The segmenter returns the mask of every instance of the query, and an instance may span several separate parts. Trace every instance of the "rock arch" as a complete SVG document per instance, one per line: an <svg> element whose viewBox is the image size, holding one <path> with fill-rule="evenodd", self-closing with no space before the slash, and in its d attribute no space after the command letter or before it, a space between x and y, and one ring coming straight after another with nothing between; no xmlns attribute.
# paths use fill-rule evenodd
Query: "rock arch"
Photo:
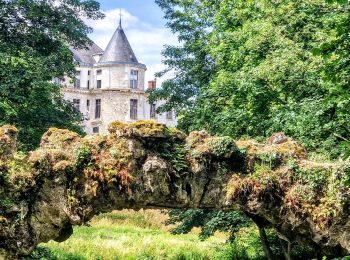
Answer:
<svg viewBox="0 0 350 260"><path fill-rule="evenodd" d="M83 138L72 132L60 129L50 129L42 138L40 148L26 155L16 153L16 143L17 129L11 126L0 126L0 257L15 258L19 255L28 255L38 243L51 240L64 241L72 235L72 225L81 225L97 214L118 209L131 208L197 208L235 210L241 210L275 228L283 239L291 242L298 241L316 246L327 255L350 253L350 224L349 213L350 191L347 185L349 166L344 162L325 164L308 161L305 149L290 138L284 138L282 142L269 141L270 144L260 144L250 140L236 142L228 137L213 137L204 132L194 132L187 136L179 131L151 121L140 121L129 125L117 122L111 124L109 136L88 136Z"/></svg>

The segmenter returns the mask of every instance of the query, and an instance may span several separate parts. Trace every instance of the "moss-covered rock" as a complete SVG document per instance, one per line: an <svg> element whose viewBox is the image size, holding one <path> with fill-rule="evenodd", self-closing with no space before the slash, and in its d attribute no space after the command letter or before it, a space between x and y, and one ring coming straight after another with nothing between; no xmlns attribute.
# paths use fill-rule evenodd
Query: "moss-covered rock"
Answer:
<svg viewBox="0 0 350 260"><path fill-rule="evenodd" d="M246 157L247 169L250 171L254 171L253 166L256 164L264 164L268 165L273 168L277 168L292 159L299 160L305 160L308 158L306 149L303 146L292 139L287 137L283 138L278 135L278 138L273 135L268 141L271 144L264 144L258 143L253 140L238 140L236 143L239 149L246 153ZM277 138L277 141L274 139Z"/></svg>
<svg viewBox="0 0 350 260"><path fill-rule="evenodd" d="M161 138L165 138L169 136L169 132L167 127L163 124L150 120L141 120L130 124L127 124L120 122L117 121L110 124L108 129L111 134L115 134L118 137L140 137L147 138L152 137Z"/></svg>
<svg viewBox="0 0 350 260"><path fill-rule="evenodd" d="M93 216L102 212L125 208L194 208L235 210L239 209L252 215L257 216L276 229L281 236L293 243L301 242L316 246L326 255L342 255L350 253L350 231L349 227L350 181L349 166L346 162L320 163L308 161L305 149L293 140L280 134L271 139L269 144L260 144L251 140L234 141L229 137L213 137L204 131L194 132L187 137L181 132L152 121L140 121L132 124L112 123L110 127L111 134L107 136L89 136L82 138L70 131L52 128L43 136L40 148L28 154L15 153L15 145L16 129L8 126L0 128L0 144L2 151L0 158L0 251L9 258L29 254L37 244L52 239L60 241L68 238L72 230L72 225L80 225L90 220Z"/></svg>
<svg viewBox="0 0 350 260"><path fill-rule="evenodd" d="M81 140L78 134L71 131L65 129L51 128L43 135L40 145L42 148L53 149L58 148L62 149L63 148L67 148L72 145L73 145Z"/></svg>
<svg viewBox="0 0 350 260"><path fill-rule="evenodd" d="M191 151L191 156L195 158L200 158L204 159L208 157L226 158L230 158L234 155L241 154L235 142L232 138L228 137L215 137L209 136L206 132L202 131L191 132L186 140L186 144L187 148Z"/></svg>
<svg viewBox="0 0 350 260"><path fill-rule="evenodd" d="M4 160L9 158L13 156L13 155L16 151L16 142L18 131L14 126L6 125L1 127L0 128L0 160L2 159Z"/></svg>

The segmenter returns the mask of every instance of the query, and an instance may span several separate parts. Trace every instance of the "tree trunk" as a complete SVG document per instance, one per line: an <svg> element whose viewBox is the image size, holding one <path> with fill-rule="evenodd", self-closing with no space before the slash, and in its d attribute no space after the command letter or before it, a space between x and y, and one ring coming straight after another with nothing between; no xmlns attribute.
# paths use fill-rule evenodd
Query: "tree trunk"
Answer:
<svg viewBox="0 0 350 260"><path fill-rule="evenodd" d="M267 220L259 216L247 212L244 213L255 223L258 228L259 232L260 240L262 244L263 248L266 258L270 260L274 260L277 259L274 255L271 249L270 244L267 237L265 230L265 228L269 223Z"/></svg>
<svg viewBox="0 0 350 260"><path fill-rule="evenodd" d="M267 237L265 230L265 228L261 227L258 226L260 238L265 254L266 258L270 260L274 260L276 259L271 249L270 244Z"/></svg>
<svg viewBox="0 0 350 260"><path fill-rule="evenodd" d="M284 239L279 238L280 243L286 260L292 260L291 251L292 244L288 241L282 240Z"/></svg>

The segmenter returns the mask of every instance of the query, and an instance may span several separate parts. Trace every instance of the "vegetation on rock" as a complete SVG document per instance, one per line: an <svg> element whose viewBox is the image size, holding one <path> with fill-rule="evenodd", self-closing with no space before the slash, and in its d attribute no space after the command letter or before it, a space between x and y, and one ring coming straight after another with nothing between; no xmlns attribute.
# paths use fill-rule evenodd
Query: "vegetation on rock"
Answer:
<svg viewBox="0 0 350 260"><path fill-rule="evenodd" d="M121 129L128 129L127 134L118 135L114 132L107 136L90 136L82 138L70 131L51 128L43 137L40 148L26 155L16 153L14 145L16 136L14 128L7 126L1 128L0 140L9 140L4 146L8 152L6 156L1 158L4 169L1 173L0 234L0 249L9 257L19 255L28 255L38 243L51 240L64 241L72 234L72 226L84 224L99 213L126 208L180 208L219 209L227 211L239 211L244 213L262 228L273 228L288 249L295 244L306 245L327 256L340 256L350 252L349 236L346 224L349 217L347 207L349 200L349 164L341 161L326 164L308 161L303 148L290 139L278 144L260 144L250 141L250 149L227 137L213 137L204 132L192 132L186 139L178 138L178 132L162 126L165 134L160 136L159 131L150 136L150 129L154 126L148 122L139 122L133 125L123 125ZM212 230L226 228L212 223ZM231 223L233 230L236 223ZM292 251L286 250L287 256Z"/></svg>

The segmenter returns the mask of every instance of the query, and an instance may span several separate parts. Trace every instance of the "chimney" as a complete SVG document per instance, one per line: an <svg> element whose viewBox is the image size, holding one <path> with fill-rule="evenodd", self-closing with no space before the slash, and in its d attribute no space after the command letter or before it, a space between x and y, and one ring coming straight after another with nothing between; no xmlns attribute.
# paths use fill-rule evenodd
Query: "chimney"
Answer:
<svg viewBox="0 0 350 260"><path fill-rule="evenodd" d="M156 89L156 79L154 80L148 81L148 90L151 90Z"/></svg>

